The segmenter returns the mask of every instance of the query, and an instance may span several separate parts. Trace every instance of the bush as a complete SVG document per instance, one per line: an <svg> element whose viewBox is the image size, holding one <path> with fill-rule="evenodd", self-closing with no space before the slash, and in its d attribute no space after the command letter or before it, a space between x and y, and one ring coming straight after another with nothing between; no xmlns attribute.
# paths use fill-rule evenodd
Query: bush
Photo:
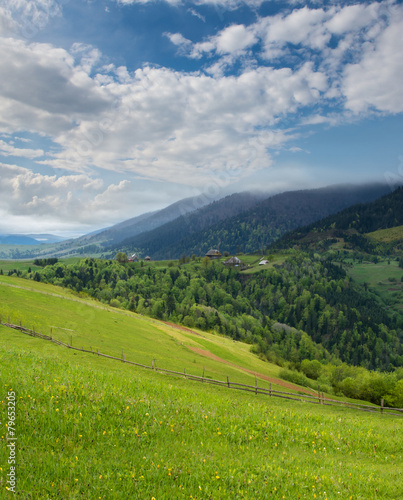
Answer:
<svg viewBox="0 0 403 500"><path fill-rule="evenodd" d="M320 376L322 368L322 364L317 360L310 360L306 359L301 362L301 371L308 377L314 380L317 380Z"/></svg>

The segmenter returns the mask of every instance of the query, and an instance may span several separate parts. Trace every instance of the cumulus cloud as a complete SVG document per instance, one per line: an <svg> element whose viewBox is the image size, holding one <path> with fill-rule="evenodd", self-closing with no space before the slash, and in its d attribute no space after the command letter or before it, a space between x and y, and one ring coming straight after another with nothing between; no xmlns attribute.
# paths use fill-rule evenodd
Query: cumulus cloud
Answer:
<svg viewBox="0 0 403 500"><path fill-rule="evenodd" d="M303 7L260 18L249 26L240 24L228 26L216 34L194 43L177 32L169 39L180 48L180 53L191 58L213 57L220 58L209 65L213 74L223 73L236 61L250 52L252 64L256 64L254 58L258 55L261 59L271 62L289 58L289 64L295 65L296 61L313 60L321 62L329 68L338 69L347 53L350 59L361 53L362 45L384 29L386 19L390 18L391 13L389 4L374 2L373 3L342 6L338 5L318 8Z"/></svg>
<svg viewBox="0 0 403 500"><path fill-rule="evenodd" d="M121 181L118 185L112 184L105 188L102 180L84 175L65 175L59 177L39 174L25 168L0 163L0 176L2 180L0 187L0 212L2 223L1 228L4 232L4 223L9 217L4 214L13 214L13 222L23 230L30 231L30 226L21 227L21 221L29 220L29 216L35 215L37 220L45 220L55 228L58 222L61 226L69 223L83 226L96 224L105 225L118 219L121 208L130 206L131 196L131 186L129 181Z"/></svg>
<svg viewBox="0 0 403 500"><path fill-rule="evenodd" d="M76 65L73 56L63 49L56 48L48 44L28 44L23 41L10 38L0 38L0 51L3 55L0 59L0 73L8 77L0 79L0 131L7 132L18 130L27 130L52 135L58 130L70 128L84 116L95 118L109 103L107 97L102 94L102 89L91 78L81 65Z"/></svg>
<svg viewBox="0 0 403 500"><path fill-rule="evenodd" d="M53 142L52 148L45 151L20 147L6 139L0 142L0 154L31 159L37 164L58 169L62 176L46 176L18 167L2 166L1 202L23 218L29 213L54 214L88 223L103 206L111 206L111 213L129 197L133 186L124 181L105 187L93 178L97 169L122 173L122 179L136 177L197 187L207 185L222 176L235 181L272 164L273 152L286 147L297 131L280 126L284 119L296 126L302 124L337 123L338 115L368 113L371 109L391 113L402 111L402 50L403 6L395 4L388 11L380 4L374 4L312 9L305 7L261 19L249 26L237 24L229 26L203 41L194 43L179 33L167 34L172 43L191 57L206 58L208 66L198 72L185 72L163 67L143 67L131 72L126 66L102 65L103 56L96 48L76 42L69 51L42 43L31 43L13 38L0 38L0 72L8 77L0 79L0 133L17 134L25 131L38 134ZM228 75L225 68L234 61L247 61L237 74ZM298 46L299 59L291 63L287 59L291 45ZM251 48L264 65L247 64ZM285 58L272 67L270 60L281 56ZM331 100L332 116L326 116L325 109Z"/></svg>
<svg viewBox="0 0 403 500"><path fill-rule="evenodd" d="M391 17L391 24L377 36L373 42L366 45L360 62L347 65L344 71L343 92L346 97L346 107L356 113L361 113L371 109L389 113L398 113L403 111L403 61L402 52L403 12L402 8L395 8Z"/></svg>
<svg viewBox="0 0 403 500"><path fill-rule="evenodd" d="M193 185L208 182L212 175L230 168L241 168L246 172L270 163L269 147L279 148L279 136L286 143L287 136L273 129L272 144L268 141L265 148L260 151L258 156L251 145L261 129L274 126L279 115L296 112L299 108L313 104L327 87L326 76L316 72L308 62L296 72L286 68L278 70L266 67L249 70L237 77L216 78L201 74L187 74L164 68L144 68L136 71L125 84L113 83L106 85L106 90L115 99L116 106L99 115L99 122L84 120L77 126L60 132L56 141L63 146L62 151L43 161L50 166L78 171L83 163L94 165L106 169L135 173L141 176Z"/></svg>

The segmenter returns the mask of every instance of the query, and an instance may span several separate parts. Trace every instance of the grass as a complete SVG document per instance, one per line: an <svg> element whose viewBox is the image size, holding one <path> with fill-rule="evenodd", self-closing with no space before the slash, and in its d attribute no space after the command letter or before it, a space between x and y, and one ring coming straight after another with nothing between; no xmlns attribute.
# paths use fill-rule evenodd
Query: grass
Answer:
<svg viewBox="0 0 403 500"><path fill-rule="evenodd" d="M380 242L389 243L393 241L397 241L403 239L403 226L398 226L393 228L378 230L367 234L367 236L371 237Z"/></svg>
<svg viewBox="0 0 403 500"><path fill-rule="evenodd" d="M235 391L182 379L72 350L0 326L0 498L7 498L14 494L6 491L9 470L7 440L7 393L13 389L17 398L15 427L17 438L16 473L18 498L154 499L159 500L191 499L265 499L270 498L299 499L398 499L403 497L403 436L400 417L361 413L345 408L326 407ZM263 362L251 353L248 346L224 337L201 332L197 335L136 314L117 310L57 287L0 275L0 312L4 319L22 323L48 334L51 328L54 336L77 345L98 347L101 351L119 356L123 348L126 358L150 365L155 357L159 366L201 375L204 366L207 376L253 384L255 375L194 353L191 347L204 349L236 365L275 377L280 368Z"/></svg>
<svg viewBox="0 0 403 500"><path fill-rule="evenodd" d="M262 361L250 352L250 346L221 336L202 332L198 335L169 326L162 322L127 311L115 309L88 298L84 299L66 289L13 277L0 276L0 314L4 323L9 317L11 322L22 325L58 339L66 343L72 342L75 347L91 348L112 356L120 357L123 351L126 359L150 366L154 359L159 367L182 372L186 368L187 373L201 376L204 369L206 376L223 380L228 376L234 382L255 385L254 374L248 373L241 368L252 370L270 377L277 377L280 371L279 367ZM234 365L224 364L194 352L192 348L206 350L228 361ZM258 384L263 387L269 387L269 382L261 379ZM64 357L64 350L60 348L60 357ZM25 346L23 339L21 347Z"/></svg>
<svg viewBox="0 0 403 500"><path fill-rule="evenodd" d="M239 257L243 261L251 267L243 271L242 270L242 274L254 274L261 271L283 263L286 257L285 255L280 253L272 254L268 256L264 256L248 255ZM264 265L259 265L260 260L269 260L269 263Z"/></svg>
<svg viewBox="0 0 403 500"><path fill-rule="evenodd" d="M34 265L32 260L28 261L22 261L4 260L0 260L0 269L2 269L5 274L9 271L12 270L10 271L16 270L24 272L24 271L28 271L29 267L33 271L37 270L38 269L42 269L38 266Z"/></svg>
<svg viewBox="0 0 403 500"><path fill-rule="evenodd" d="M345 269L351 277L357 282L362 284L366 283L378 296L385 306L389 307L393 312L403 314L402 303L403 305L403 291L402 284L403 269L399 268L398 264L395 260L391 260L389 265L387 260L376 263L360 263L353 264L352 268Z"/></svg>
<svg viewBox="0 0 403 500"><path fill-rule="evenodd" d="M270 498L299 499L398 499L403 497L403 437L400 419L312 405L247 394L195 383L139 369L90 355L64 350L61 358L58 347L34 338L0 327L0 365L2 369L0 392L0 419L5 422L8 390L14 390L17 398L16 414L17 452L16 458L17 498L58 498L125 499L129 498L165 500L186 499L265 499ZM3 424L0 435L1 498L12 497L5 490L7 464L6 429ZM20 345L12 341L18 337Z"/></svg>

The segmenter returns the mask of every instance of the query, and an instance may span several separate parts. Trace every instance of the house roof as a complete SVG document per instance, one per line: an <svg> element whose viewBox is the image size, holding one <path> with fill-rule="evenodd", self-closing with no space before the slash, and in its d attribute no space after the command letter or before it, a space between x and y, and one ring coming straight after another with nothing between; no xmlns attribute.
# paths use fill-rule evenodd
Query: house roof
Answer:
<svg viewBox="0 0 403 500"><path fill-rule="evenodd" d="M219 250L215 249L213 249L209 250L206 254L206 256L220 256L222 255Z"/></svg>
<svg viewBox="0 0 403 500"><path fill-rule="evenodd" d="M234 256L224 262L224 264L233 265L241 265L242 263L242 261L238 258Z"/></svg>

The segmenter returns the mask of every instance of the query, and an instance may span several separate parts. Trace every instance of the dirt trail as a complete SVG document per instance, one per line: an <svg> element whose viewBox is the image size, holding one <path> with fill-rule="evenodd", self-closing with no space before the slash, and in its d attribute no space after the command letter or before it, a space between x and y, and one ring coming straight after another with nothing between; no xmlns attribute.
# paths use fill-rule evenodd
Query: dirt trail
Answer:
<svg viewBox="0 0 403 500"><path fill-rule="evenodd" d="M316 391L298 386L280 379L270 377L266 375L256 372L256 375L260 379L268 381L272 383L290 390L294 392L302 392L306 394L311 395L316 394ZM190 346L186 346L191 350L196 353L214 360L241 370L250 374L254 375L255 373L254 371L235 364L228 361L215 355L209 351L194 347ZM179 325L165 321L161 322L176 329L188 332L199 337L203 337L201 334L189 328Z"/></svg>
<svg viewBox="0 0 403 500"><path fill-rule="evenodd" d="M300 387L288 382L284 381L280 379L270 377L266 375L260 373L256 373L257 377L293 391L296 392L302 392L310 395L315 394L315 391ZM250 374L254 375L255 373L254 371L240 366L230 362L215 355L209 351L198 348L187 346L190 350L196 353L214 360L227 365L234 367Z"/></svg>

